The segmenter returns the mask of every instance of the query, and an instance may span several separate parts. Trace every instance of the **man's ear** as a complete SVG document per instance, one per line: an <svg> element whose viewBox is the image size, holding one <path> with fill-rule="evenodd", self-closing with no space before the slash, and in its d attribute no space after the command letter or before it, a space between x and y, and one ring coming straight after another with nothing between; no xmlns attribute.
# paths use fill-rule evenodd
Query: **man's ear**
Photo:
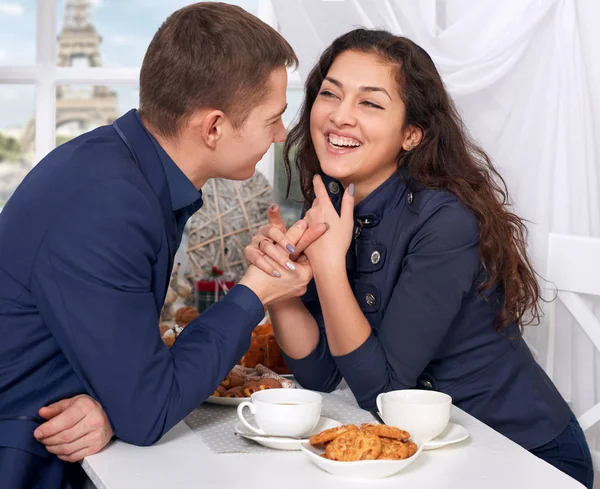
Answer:
<svg viewBox="0 0 600 489"><path fill-rule="evenodd" d="M215 149L218 140L222 138L226 119L225 114L220 110L212 109L210 110L198 111L195 115L190 118L188 124L192 129L194 133L198 134L205 145L211 149Z"/></svg>

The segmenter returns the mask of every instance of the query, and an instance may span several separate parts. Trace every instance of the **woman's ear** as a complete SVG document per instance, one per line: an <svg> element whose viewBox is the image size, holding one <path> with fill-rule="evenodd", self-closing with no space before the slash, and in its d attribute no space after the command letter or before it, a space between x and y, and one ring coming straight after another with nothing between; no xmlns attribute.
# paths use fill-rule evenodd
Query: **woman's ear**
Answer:
<svg viewBox="0 0 600 489"><path fill-rule="evenodd" d="M405 129L404 134L404 140L402 146L405 151L409 151L418 145L421 141L423 137L423 129L418 126L414 126L410 125Z"/></svg>

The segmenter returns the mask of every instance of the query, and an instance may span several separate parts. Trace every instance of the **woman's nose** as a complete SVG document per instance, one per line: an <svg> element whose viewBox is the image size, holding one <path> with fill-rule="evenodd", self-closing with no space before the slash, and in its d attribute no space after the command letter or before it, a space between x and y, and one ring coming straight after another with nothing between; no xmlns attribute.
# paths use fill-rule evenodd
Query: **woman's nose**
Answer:
<svg viewBox="0 0 600 489"><path fill-rule="evenodd" d="M354 108L352 104L348 101L343 101L337 105L337 107L330 114L330 119L336 126L340 127L349 125L352 126L356 124L356 120L354 112Z"/></svg>

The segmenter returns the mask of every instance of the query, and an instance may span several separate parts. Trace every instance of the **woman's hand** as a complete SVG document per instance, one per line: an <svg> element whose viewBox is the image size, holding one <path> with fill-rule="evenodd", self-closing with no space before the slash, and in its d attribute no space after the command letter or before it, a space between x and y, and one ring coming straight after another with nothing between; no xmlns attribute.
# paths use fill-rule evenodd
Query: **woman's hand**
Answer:
<svg viewBox="0 0 600 489"><path fill-rule="evenodd" d="M261 227L253 238L251 244L245 248L245 256L248 263L254 265L266 273L276 277L281 275L275 264L293 271L297 268L295 263L307 247L322 236L328 229L328 223L317 223L313 226L308 226L305 220L299 220L287 231L280 214L278 206L274 204L268 209L268 218L269 224Z"/></svg>
<svg viewBox="0 0 600 489"><path fill-rule="evenodd" d="M328 223L329 231L323 236L308 247L305 252L313 268L324 269L332 266L345 268L347 252L351 244L354 225L354 185L350 184L344 193L341 206L341 215L338 214L332 203L321 177L317 174L313 180L315 196L312 206L307 212L304 218L310 228L321 223Z"/></svg>
<svg viewBox="0 0 600 489"><path fill-rule="evenodd" d="M107 445L113 435L113 431L105 411L99 403L87 395L79 395L72 398L61 400L39 410L39 415L47 421L37 428L34 432L34 436L40 443L44 444L48 452L55 454L60 459L67 462L75 462L98 452Z"/></svg>

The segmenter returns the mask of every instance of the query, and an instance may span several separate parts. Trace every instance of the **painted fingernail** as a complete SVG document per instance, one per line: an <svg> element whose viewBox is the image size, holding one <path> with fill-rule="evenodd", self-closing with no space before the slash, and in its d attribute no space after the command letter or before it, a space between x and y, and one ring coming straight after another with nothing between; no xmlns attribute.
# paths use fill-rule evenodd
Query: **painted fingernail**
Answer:
<svg viewBox="0 0 600 489"><path fill-rule="evenodd" d="M348 193L349 191L350 196L354 196L355 194L355 187L353 183L351 183L348 188Z"/></svg>
<svg viewBox="0 0 600 489"><path fill-rule="evenodd" d="M326 222L324 222L324 223L326 227L326 231L328 231L330 229L330 225Z"/></svg>
<svg viewBox="0 0 600 489"><path fill-rule="evenodd" d="M296 250L294 246L290 244L289 243L286 247L287 251L291 254L295 254L296 252Z"/></svg>
<svg viewBox="0 0 600 489"><path fill-rule="evenodd" d="M295 265L291 262L287 261L289 262L286 262L286 265L289 270L295 271L296 269Z"/></svg>
<svg viewBox="0 0 600 489"><path fill-rule="evenodd" d="M268 208L272 211L273 211L277 208L277 204L273 204Z"/></svg>
<svg viewBox="0 0 600 489"><path fill-rule="evenodd" d="M273 274L275 277L280 278L281 276L280 271L279 273L276 269L275 271L274 269Z"/></svg>

